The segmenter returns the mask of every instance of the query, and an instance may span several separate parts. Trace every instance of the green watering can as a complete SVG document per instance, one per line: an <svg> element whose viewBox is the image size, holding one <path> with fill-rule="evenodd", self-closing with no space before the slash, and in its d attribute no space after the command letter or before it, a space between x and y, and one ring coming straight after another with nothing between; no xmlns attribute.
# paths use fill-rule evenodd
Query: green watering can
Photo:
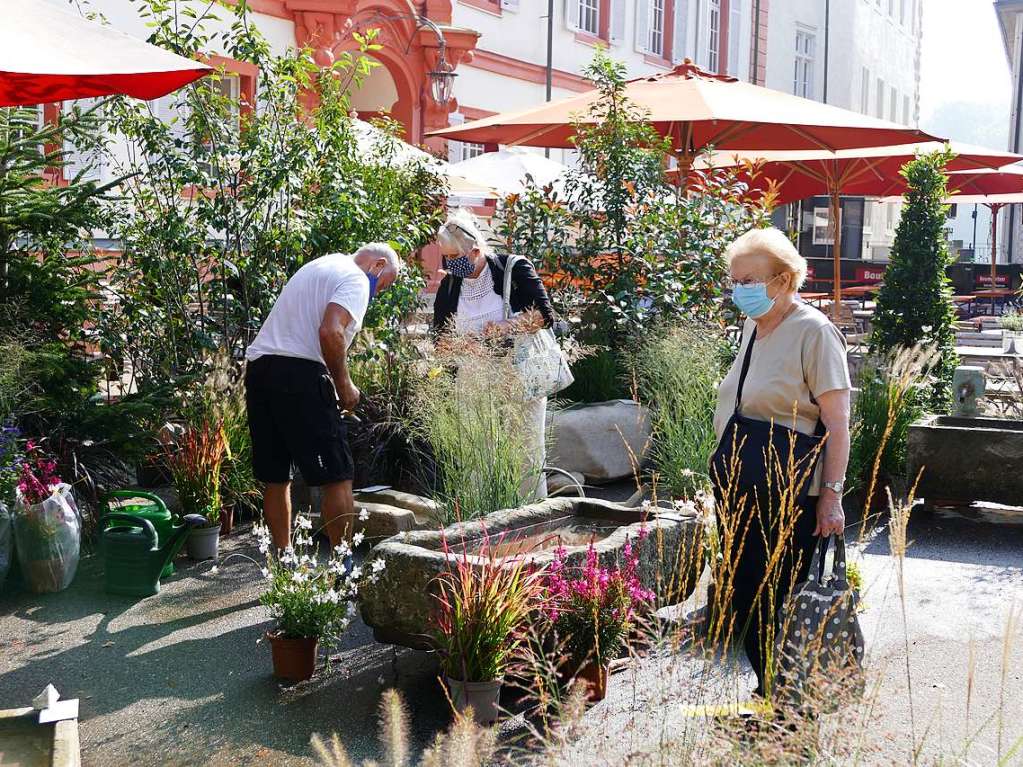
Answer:
<svg viewBox="0 0 1023 767"><path fill-rule="evenodd" d="M170 559L180 548L191 528L207 524L206 518L200 515L191 514L184 517L181 524L174 526L172 533L160 545L160 539L153 524L145 517L133 514L119 513L110 513L101 517L101 550L104 560L105 590L109 593L143 597L159 593L161 575ZM110 525L111 522L125 522L123 525Z"/></svg>
<svg viewBox="0 0 1023 767"><path fill-rule="evenodd" d="M101 516L115 513L132 515L149 521L155 529L161 547L172 535L176 528L173 516L159 496L142 490L115 490L106 494L102 500L101 509ZM173 560L185 541L183 537L171 553L160 578L168 577L174 573ZM112 501L118 499L137 501L112 507Z"/></svg>

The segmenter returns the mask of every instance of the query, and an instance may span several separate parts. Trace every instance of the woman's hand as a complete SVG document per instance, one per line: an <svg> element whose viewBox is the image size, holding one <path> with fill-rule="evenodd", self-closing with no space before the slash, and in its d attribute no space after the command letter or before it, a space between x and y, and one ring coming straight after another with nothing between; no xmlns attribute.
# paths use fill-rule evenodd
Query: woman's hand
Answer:
<svg viewBox="0 0 1023 767"><path fill-rule="evenodd" d="M840 497L832 490L823 487L816 508L817 523L814 535L823 537L833 535L844 536L845 516Z"/></svg>

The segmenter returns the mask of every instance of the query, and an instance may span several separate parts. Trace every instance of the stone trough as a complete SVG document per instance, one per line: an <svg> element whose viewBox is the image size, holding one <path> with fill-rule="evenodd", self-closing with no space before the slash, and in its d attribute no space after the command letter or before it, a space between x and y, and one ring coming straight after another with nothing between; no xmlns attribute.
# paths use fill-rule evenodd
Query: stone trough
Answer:
<svg viewBox="0 0 1023 767"><path fill-rule="evenodd" d="M541 568L554 560L556 547L564 546L569 567L582 566L591 541L605 567L621 562L626 541L631 539L639 554L639 576L644 585L656 592L659 606L681 602L692 593L702 566L702 524L695 515L663 511L645 515L641 510L593 499L567 498L547 501L517 509L497 512L477 521L456 524L441 531L410 531L393 536L376 547L365 567L378 558L386 562L381 580L362 591L362 617L378 641L422 649L430 649L429 631L436 602L434 579L459 557L468 555L471 561L481 561L478 555L488 549L498 558L524 557ZM645 525L648 535L639 543L640 530Z"/></svg>
<svg viewBox="0 0 1023 767"><path fill-rule="evenodd" d="M941 505L947 502L969 504L975 501L984 501L1017 506L1023 505L1023 421L991 418L951 416L931 416L909 427L907 467L911 481L924 469L915 495L925 500L928 506Z"/></svg>

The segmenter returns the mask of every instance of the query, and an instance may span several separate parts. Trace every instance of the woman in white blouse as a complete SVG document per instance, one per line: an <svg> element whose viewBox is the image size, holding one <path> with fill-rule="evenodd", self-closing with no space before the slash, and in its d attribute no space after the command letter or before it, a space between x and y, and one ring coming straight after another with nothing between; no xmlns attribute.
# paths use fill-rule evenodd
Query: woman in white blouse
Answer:
<svg viewBox="0 0 1023 767"><path fill-rule="evenodd" d="M500 324L505 321L503 297L507 255L494 255L470 211L462 209L451 214L438 233L437 240L441 250L445 275L435 296L433 326L437 333L481 333L489 324ZM548 328L553 325L554 315L546 289L532 264L527 259L519 259L512 265L510 303L513 314L532 309L539 312ZM535 491L530 487L526 496L546 497L546 481L541 470L544 464L545 446L546 396L526 402L525 419L530 426L530 449L533 456L534 470L539 476Z"/></svg>

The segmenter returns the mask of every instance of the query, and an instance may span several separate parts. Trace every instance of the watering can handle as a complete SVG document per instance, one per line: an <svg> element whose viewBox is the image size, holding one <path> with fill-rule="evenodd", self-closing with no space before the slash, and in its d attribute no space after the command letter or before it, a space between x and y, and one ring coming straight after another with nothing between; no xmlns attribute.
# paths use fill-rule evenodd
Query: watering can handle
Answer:
<svg viewBox="0 0 1023 767"><path fill-rule="evenodd" d="M152 502L158 506L160 510L166 512L166 506L162 498L155 494L140 490L125 489L109 491L104 495L102 503L105 508L109 508L109 502L113 499L122 499L141 498Z"/></svg>
<svg viewBox="0 0 1023 767"><path fill-rule="evenodd" d="M158 547L159 543L157 534L154 527L150 521L142 517L135 515L116 513L109 513L104 515L100 519L100 523L101 529L105 529L105 525L109 521L117 520L126 522L133 527L141 527L152 541L152 547Z"/></svg>

